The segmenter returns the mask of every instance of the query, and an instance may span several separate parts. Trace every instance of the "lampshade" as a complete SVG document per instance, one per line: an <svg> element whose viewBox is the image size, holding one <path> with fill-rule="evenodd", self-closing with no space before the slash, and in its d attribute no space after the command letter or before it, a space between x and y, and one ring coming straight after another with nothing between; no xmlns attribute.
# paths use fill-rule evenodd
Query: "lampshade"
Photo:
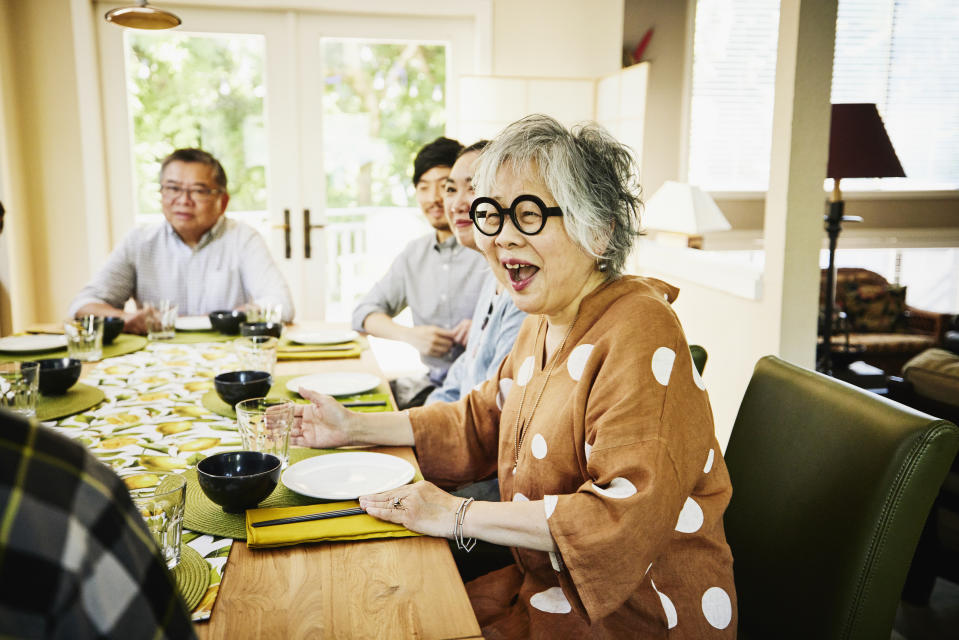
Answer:
<svg viewBox="0 0 959 640"><path fill-rule="evenodd" d="M181 24L180 18L171 12L148 6L147 0L138 0L137 6L119 8L108 11L105 15L105 20L123 27L136 29L155 30L173 28Z"/></svg>
<svg viewBox="0 0 959 640"><path fill-rule="evenodd" d="M852 103L848 104L833 104L831 114L830 140L827 177L835 179L850 178L904 177L905 174L885 129L875 104L869 103Z"/></svg>
<svg viewBox="0 0 959 640"><path fill-rule="evenodd" d="M731 226L712 198L698 187L673 181L666 181L646 203L643 219L645 226L651 229L697 236L710 231L730 230Z"/></svg>

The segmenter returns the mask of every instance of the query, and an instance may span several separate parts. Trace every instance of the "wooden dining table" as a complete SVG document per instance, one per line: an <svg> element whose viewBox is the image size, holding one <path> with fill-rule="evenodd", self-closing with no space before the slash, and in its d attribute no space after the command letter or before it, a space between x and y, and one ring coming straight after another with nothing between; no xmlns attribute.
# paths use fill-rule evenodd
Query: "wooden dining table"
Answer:
<svg viewBox="0 0 959 640"><path fill-rule="evenodd" d="M210 618L193 623L200 639L287 638L392 638L455 639L482 638L480 629L445 538L410 537L348 542L324 542L269 549L249 549L243 540L232 543ZM275 377L316 373L364 372L384 376L372 352L366 348L359 357L315 360L280 360L275 367ZM374 447L367 450L400 456L418 468L412 447ZM306 328L340 329L345 327L325 324ZM94 369L94 363L84 363L84 378Z"/></svg>
<svg viewBox="0 0 959 640"><path fill-rule="evenodd" d="M250 549L242 542L233 542L211 619L194 625L201 639L274 638L401 638L448 639L478 638L482 636L445 538L416 537L350 542L306 544L278 549ZM367 349L360 358L307 361L280 361L276 367L276 375L327 372L369 372L382 375L373 354ZM399 456L417 465L411 447L377 447L370 450Z"/></svg>

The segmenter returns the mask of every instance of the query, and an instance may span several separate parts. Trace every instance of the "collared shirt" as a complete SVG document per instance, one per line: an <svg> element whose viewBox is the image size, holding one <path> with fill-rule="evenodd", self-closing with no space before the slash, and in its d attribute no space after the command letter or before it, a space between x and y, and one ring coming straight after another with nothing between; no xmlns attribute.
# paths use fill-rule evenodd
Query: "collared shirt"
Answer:
<svg viewBox="0 0 959 640"><path fill-rule="evenodd" d="M380 311L393 318L406 307L410 306L415 326L430 325L451 329L464 319L471 317L483 283L489 274L489 268L482 254L459 245L454 236L441 243L437 242L434 231L429 234L411 241L394 261L387 272L358 304L353 313L352 322L354 330L363 331L363 323L369 314ZM421 360L429 369L429 376L434 385L441 383L453 361L462 353L462 347L456 345L443 357L421 356Z"/></svg>
<svg viewBox="0 0 959 640"><path fill-rule="evenodd" d="M195 248L188 247L166 220L160 224L132 230L109 256L105 265L71 303L68 314L71 318L79 308L89 303L102 302L121 309L131 296L139 308L150 302L169 300L178 305L178 314L182 316L205 315L216 310L230 310L252 301L267 305L282 305L282 319L290 322L294 314L294 306L288 285L272 258L262 237L250 226L223 216L200 240Z"/></svg>
<svg viewBox="0 0 959 640"><path fill-rule="evenodd" d="M454 402L470 392L475 386L495 376L500 365L511 350L526 314L517 308L508 292L496 293L497 282L493 275L489 274L475 307L465 352L451 366L443 383L427 397L426 406L435 402Z"/></svg>
<svg viewBox="0 0 959 640"><path fill-rule="evenodd" d="M48 428L9 413L0 413L0 519L4 530L0 540L0 636L28 638L195 638L192 624L169 571L122 480L82 446Z"/></svg>

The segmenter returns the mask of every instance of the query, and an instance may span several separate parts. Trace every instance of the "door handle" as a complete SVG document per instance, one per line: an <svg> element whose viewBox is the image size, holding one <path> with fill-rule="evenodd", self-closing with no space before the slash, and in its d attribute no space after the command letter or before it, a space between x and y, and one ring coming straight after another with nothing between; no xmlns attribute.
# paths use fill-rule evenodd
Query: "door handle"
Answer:
<svg viewBox="0 0 959 640"><path fill-rule="evenodd" d="M291 248L291 237L290 214L290 209L284 209L284 224L280 225L272 225L274 229L284 229L285 253L285 258L290 260L292 251Z"/></svg>
<svg viewBox="0 0 959 640"><path fill-rule="evenodd" d="M310 223L310 209L304 209L303 213L304 229L304 256L307 260L311 258L311 229L320 229L325 228L325 224L316 224L314 225Z"/></svg>

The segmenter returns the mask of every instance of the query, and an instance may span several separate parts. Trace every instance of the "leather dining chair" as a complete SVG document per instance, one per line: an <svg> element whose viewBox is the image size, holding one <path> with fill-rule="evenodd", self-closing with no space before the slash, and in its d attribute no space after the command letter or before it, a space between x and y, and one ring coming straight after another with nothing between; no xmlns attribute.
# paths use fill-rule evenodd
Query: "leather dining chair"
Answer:
<svg viewBox="0 0 959 640"><path fill-rule="evenodd" d="M726 535L732 551L739 608L739 638L868 639L889 638L906 573L930 507L959 448L959 428L949 422L934 418L839 381L768 356L758 361L739 410L725 456L734 492L725 516Z"/></svg>
<svg viewBox="0 0 959 640"><path fill-rule="evenodd" d="M694 365L701 376L703 372L708 358L708 354L705 348L699 345L691 344L689 347L694 364Z"/></svg>

